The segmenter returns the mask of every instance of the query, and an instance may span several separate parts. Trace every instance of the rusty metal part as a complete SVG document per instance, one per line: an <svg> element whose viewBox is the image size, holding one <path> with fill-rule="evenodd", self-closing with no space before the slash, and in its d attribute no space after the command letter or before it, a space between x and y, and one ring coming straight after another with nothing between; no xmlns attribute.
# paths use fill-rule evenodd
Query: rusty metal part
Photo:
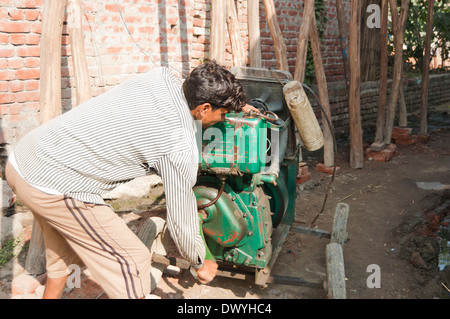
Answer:
<svg viewBox="0 0 450 319"><path fill-rule="evenodd" d="M279 120L279 118L277 114L273 112L269 111L263 111L262 113L254 112L256 111L251 111L248 113L252 116L257 116L266 120L270 122L275 122ZM265 114L268 114L272 116L268 116Z"/></svg>
<svg viewBox="0 0 450 319"><path fill-rule="evenodd" d="M277 284L297 286L324 289L324 280L311 280L296 276L295 277L291 276L270 275L267 279L266 284ZM253 282L255 281L255 275L250 273L232 271L224 270L219 270L217 276L223 277L243 280Z"/></svg>
<svg viewBox="0 0 450 319"><path fill-rule="evenodd" d="M319 280L313 280L305 279L300 277L284 276L272 275L267 278L266 284L267 283L300 286L315 288L323 288L323 281ZM169 265L176 266L182 269L190 269L190 265L189 262L183 259L161 255L156 253L152 254L152 261L155 263L159 263L167 266ZM255 275L247 272L241 272L226 270L218 270L217 276L236 279L245 280L252 282L255 280Z"/></svg>
<svg viewBox="0 0 450 319"><path fill-rule="evenodd" d="M198 206L198 210L200 210L213 205L214 204L215 204L222 194L223 191L225 186L225 180L223 180L220 188L217 195L211 202L201 205Z"/></svg>
<svg viewBox="0 0 450 319"><path fill-rule="evenodd" d="M327 231L319 229L306 227L298 225L296 226L292 226L290 230L290 231L303 234L310 235L318 236L320 238L331 238L331 233Z"/></svg>

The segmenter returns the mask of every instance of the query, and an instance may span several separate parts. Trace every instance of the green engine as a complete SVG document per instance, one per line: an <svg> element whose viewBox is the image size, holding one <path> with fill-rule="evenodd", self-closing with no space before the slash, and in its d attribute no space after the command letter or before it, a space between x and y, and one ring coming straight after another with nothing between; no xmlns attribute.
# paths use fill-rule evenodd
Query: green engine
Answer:
<svg viewBox="0 0 450 319"><path fill-rule="evenodd" d="M202 228L206 243L212 256L218 261L225 265L248 267L261 270L267 267L272 255L272 234L275 228L283 224L292 225L295 212L296 182L299 157L299 145L296 138L294 126L282 94L282 85L279 80L280 76L288 80L289 75L278 71L276 78L266 70L240 68L234 71L243 85L251 104L261 110L260 114L241 113L237 114L227 114L225 122L218 123L202 132L202 156L198 181L194 189L199 210L203 219Z"/></svg>

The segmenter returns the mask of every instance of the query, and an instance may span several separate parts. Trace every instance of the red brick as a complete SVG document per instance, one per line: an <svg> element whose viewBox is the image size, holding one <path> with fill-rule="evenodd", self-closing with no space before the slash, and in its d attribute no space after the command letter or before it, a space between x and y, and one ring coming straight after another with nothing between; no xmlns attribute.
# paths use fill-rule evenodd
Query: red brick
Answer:
<svg viewBox="0 0 450 319"><path fill-rule="evenodd" d="M326 173L330 175L333 175L334 167L332 166L326 166L322 163L318 163L316 166L316 171L323 173ZM336 167L336 175L340 174L341 172L341 168L337 166Z"/></svg>
<svg viewBox="0 0 450 319"><path fill-rule="evenodd" d="M30 21L34 21L38 19L40 15L40 11L38 10L29 10L25 11L25 16L26 20Z"/></svg>
<svg viewBox="0 0 450 319"><path fill-rule="evenodd" d="M404 127L394 127L393 129L393 133L396 132L394 133L403 134L411 134L412 130L412 128Z"/></svg>
<svg viewBox="0 0 450 319"><path fill-rule="evenodd" d="M43 0L15 0L16 7L21 8L35 8L39 7L43 5Z"/></svg>
<svg viewBox="0 0 450 319"><path fill-rule="evenodd" d="M24 64L23 59L19 58L11 58L13 59L8 59L8 68L13 69L17 69L22 68Z"/></svg>
<svg viewBox="0 0 450 319"><path fill-rule="evenodd" d="M17 79L23 80L34 79L39 79L40 77L40 70L38 69L20 69L22 70L17 70L16 77L17 75Z"/></svg>
<svg viewBox="0 0 450 319"><path fill-rule="evenodd" d="M24 44L25 40L25 35L23 34L11 34L10 37L10 43L15 45L19 45Z"/></svg>
<svg viewBox="0 0 450 319"><path fill-rule="evenodd" d="M107 53L110 54L117 54L121 52L123 48L122 46L117 46L119 47L111 47L107 48Z"/></svg>
<svg viewBox="0 0 450 319"><path fill-rule="evenodd" d="M0 44L8 44L9 42L9 35L7 34L0 34Z"/></svg>
<svg viewBox="0 0 450 319"><path fill-rule="evenodd" d="M35 57L28 57L24 59L25 67L32 68L41 66L40 65L40 59Z"/></svg>
<svg viewBox="0 0 450 319"><path fill-rule="evenodd" d="M39 89L39 81L37 80L27 80L29 81L25 81L25 90L28 91L33 91Z"/></svg>
<svg viewBox="0 0 450 319"><path fill-rule="evenodd" d="M0 104L12 103L15 102L15 95L11 93L0 93Z"/></svg>
<svg viewBox="0 0 450 319"><path fill-rule="evenodd" d="M105 7L106 10L112 12L119 12L119 11L118 7L114 4L106 4ZM124 6L121 6L119 5L122 12L126 10L125 9Z"/></svg>
<svg viewBox="0 0 450 319"><path fill-rule="evenodd" d="M17 53L19 56L26 57L39 57L40 55L40 47L36 46L24 46L26 47L21 47L17 49Z"/></svg>
<svg viewBox="0 0 450 319"><path fill-rule="evenodd" d="M15 52L15 50L13 49L6 48L8 49L0 49L0 58L8 58L14 56Z"/></svg>
<svg viewBox="0 0 450 319"><path fill-rule="evenodd" d="M366 149L366 151L365 155L366 159L382 162L386 162L391 160L396 154L396 145L391 143L391 144L387 145L385 149L381 151L374 151L369 148Z"/></svg>
<svg viewBox="0 0 450 319"><path fill-rule="evenodd" d="M10 105L9 109L9 113L11 116L14 115L16 116L20 114L23 108L23 105L19 103L15 103L15 104Z"/></svg>
<svg viewBox="0 0 450 319"><path fill-rule="evenodd" d="M0 25L0 30L1 32L14 33L25 33L29 32L31 28L30 23L17 21L9 21L7 22L1 22Z"/></svg>
<svg viewBox="0 0 450 319"><path fill-rule="evenodd" d="M301 175L299 175L297 177L297 184L301 184L306 182L310 180L311 178L311 174L309 173Z"/></svg>
<svg viewBox="0 0 450 319"><path fill-rule="evenodd" d="M10 92L14 92L12 93L23 91L24 87L24 85L23 81L10 81L9 86Z"/></svg>
<svg viewBox="0 0 450 319"><path fill-rule="evenodd" d="M421 143L427 143L430 139L430 135L426 134L428 135L418 135L417 138L418 142Z"/></svg>
<svg viewBox="0 0 450 319"><path fill-rule="evenodd" d="M418 139L417 140L417 136L413 135L410 135L406 137L397 138L395 139L395 143L398 145L411 145L417 143Z"/></svg>
<svg viewBox="0 0 450 319"><path fill-rule="evenodd" d="M393 131L391 137L393 140L402 139L408 139L410 136L411 135L407 133L407 134L400 133L395 131Z"/></svg>
<svg viewBox="0 0 450 319"><path fill-rule="evenodd" d="M307 163L302 162L300 164L299 162L298 173L300 175L301 175L309 173L309 169L307 165L305 164Z"/></svg>
<svg viewBox="0 0 450 319"><path fill-rule="evenodd" d="M35 45L39 44L40 40L40 35L34 34L29 34L25 36L25 41L24 43L28 45Z"/></svg>
<svg viewBox="0 0 450 319"><path fill-rule="evenodd" d="M401 127L395 127L393 128L392 137L391 135L393 142L394 140L396 144L401 145L409 145L413 144L417 142L417 136L413 135L411 135L412 129L413 128Z"/></svg>
<svg viewBox="0 0 450 319"><path fill-rule="evenodd" d="M9 80L11 80L15 78L15 73L13 71L7 70L1 70L0 68L0 81Z"/></svg>
<svg viewBox="0 0 450 319"><path fill-rule="evenodd" d="M39 101L40 97L40 95L38 91L33 91L29 92L24 92L16 93L16 98L18 103L26 102Z"/></svg>
<svg viewBox="0 0 450 319"><path fill-rule="evenodd" d="M8 19L8 9L3 7L0 7L0 18L1 20L6 19ZM0 0L0 4L2 4L6 6L9 4L7 4L2 3L6 0Z"/></svg>
<svg viewBox="0 0 450 319"><path fill-rule="evenodd" d="M31 30L32 32L40 34L42 33L42 23L40 22L30 22L32 23Z"/></svg>
<svg viewBox="0 0 450 319"><path fill-rule="evenodd" d="M0 92L5 92L9 91L9 82L7 81L0 81Z"/></svg>
<svg viewBox="0 0 450 319"><path fill-rule="evenodd" d="M18 9L14 9L10 11L9 12L8 14L11 20L22 20L23 18L23 10Z"/></svg>

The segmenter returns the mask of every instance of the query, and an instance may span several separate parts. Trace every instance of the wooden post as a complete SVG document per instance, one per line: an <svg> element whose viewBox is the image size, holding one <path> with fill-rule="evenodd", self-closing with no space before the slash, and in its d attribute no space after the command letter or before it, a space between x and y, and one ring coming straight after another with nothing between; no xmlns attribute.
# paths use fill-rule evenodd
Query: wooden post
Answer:
<svg viewBox="0 0 450 319"><path fill-rule="evenodd" d="M82 27L82 8L80 0L67 0L68 25L69 39L71 51L74 70L75 85L76 89L75 93L76 99L76 105L79 105L87 101L91 98L90 81L84 44L84 39Z"/></svg>
<svg viewBox="0 0 450 319"><path fill-rule="evenodd" d="M427 22L425 44L425 51L423 59L423 65L422 80L421 93L420 116L420 124L419 135L427 135L427 109L428 87L429 68L430 62L431 36L432 36L434 12L434 0L429 0L428 3L427 18Z"/></svg>
<svg viewBox="0 0 450 319"><path fill-rule="evenodd" d="M351 0L350 26L351 24L349 40L350 41L349 60L350 64L349 101L349 113L350 143L350 168L363 168L363 162L362 129L360 109L360 22L361 10L359 0Z"/></svg>
<svg viewBox="0 0 450 319"><path fill-rule="evenodd" d="M32 232L29 247L25 264L25 270L28 274L33 275L38 275L42 274L46 272L46 261L44 240L43 233L38 223L34 219L32 227Z"/></svg>
<svg viewBox="0 0 450 319"><path fill-rule="evenodd" d="M349 89L349 81L350 76L349 57L348 58L349 51L349 47L348 38L349 32L344 8L341 0L336 0L336 8L338 24L339 35L341 46L342 55L344 67L346 81L347 89Z"/></svg>
<svg viewBox="0 0 450 319"><path fill-rule="evenodd" d="M404 84L404 79L402 78L400 82L399 88L398 107L398 126L403 128L407 127L407 108L405 100L403 84Z"/></svg>
<svg viewBox="0 0 450 319"><path fill-rule="evenodd" d="M261 50L260 31L259 6L259 0L248 0L248 19L249 41L249 61L250 67L258 68L262 68Z"/></svg>
<svg viewBox="0 0 450 319"><path fill-rule="evenodd" d="M62 31L66 1L60 1L44 0L43 7L43 21L40 48L40 57L41 61L40 74L40 86L41 122L44 123L56 117L61 114L61 49ZM32 228L32 233L25 268L26 272L31 275L37 275L45 272L45 250L43 234L37 222L34 220Z"/></svg>
<svg viewBox="0 0 450 319"><path fill-rule="evenodd" d="M381 14L381 18L380 43L380 56L380 67L379 92L378 109L376 125L376 131L375 135L374 142L371 146L374 150L382 151L385 147L384 138L384 134L386 119L386 107L387 89L388 67L388 11L389 9L388 0L382 0Z"/></svg>
<svg viewBox="0 0 450 319"><path fill-rule="evenodd" d="M305 74L305 70L307 55L308 39L310 34L311 26L311 22L314 15L314 0L305 0L302 19L298 38L297 51L296 59L295 70L293 78L295 81L304 82Z"/></svg>
<svg viewBox="0 0 450 319"><path fill-rule="evenodd" d="M285 71L289 71L288 66L286 48L283 36L277 20L277 17L273 0L263 0L265 10L269 28L273 41L276 59L277 61L277 69Z"/></svg>
<svg viewBox="0 0 450 319"><path fill-rule="evenodd" d="M399 18L397 11L397 5L396 0L389 0L394 29L394 48L395 52L394 63L393 77L389 102L389 107L386 115L386 124L384 137L384 141L386 144L390 144L391 140L399 94L399 87L402 82L403 58L402 54L403 50L404 28L406 21L410 0L402 0L401 5L401 12Z"/></svg>
<svg viewBox="0 0 450 319"><path fill-rule="evenodd" d="M44 123L56 117L61 114L61 50L62 30L64 19L66 1L58 1L44 0L43 9L43 18L42 31L40 43L40 93L41 115L41 122Z"/></svg>
<svg viewBox="0 0 450 319"><path fill-rule="evenodd" d="M242 42L241 37L238 19L236 10L234 0L226 0L226 20L228 28L228 33L230 38L233 61L234 66L246 66L246 59Z"/></svg>
<svg viewBox="0 0 450 319"><path fill-rule="evenodd" d="M212 59L217 61L219 64L224 65L225 63L225 35L226 37L225 28L225 20L226 4L226 0L215 0L211 2L211 46L210 53Z"/></svg>
<svg viewBox="0 0 450 319"><path fill-rule="evenodd" d="M322 123L322 127L324 138L324 165L328 167L334 167L334 146L332 132L332 128L327 124L326 116L329 120L332 127L331 112L330 107L327 84L324 68L319 37L315 15L313 11L311 22L310 33L311 45L314 62L320 102L324 110L321 111Z"/></svg>

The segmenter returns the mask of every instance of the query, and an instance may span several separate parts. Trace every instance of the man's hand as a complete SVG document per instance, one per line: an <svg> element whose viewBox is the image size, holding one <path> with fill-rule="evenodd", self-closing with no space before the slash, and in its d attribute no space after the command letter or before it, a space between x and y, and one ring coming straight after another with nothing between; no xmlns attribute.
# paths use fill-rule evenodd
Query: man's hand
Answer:
<svg viewBox="0 0 450 319"><path fill-rule="evenodd" d="M260 111L256 108L253 106L249 104L247 104L242 108L241 112L248 113L251 111L258 113L260 113Z"/></svg>
<svg viewBox="0 0 450 319"><path fill-rule="evenodd" d="M201 284L206 284L212 281L216 275L218 270L218 264L215 262L211 260L205 260L203 265L202 268L196 270L197 276L197 278Z"/></svg>

